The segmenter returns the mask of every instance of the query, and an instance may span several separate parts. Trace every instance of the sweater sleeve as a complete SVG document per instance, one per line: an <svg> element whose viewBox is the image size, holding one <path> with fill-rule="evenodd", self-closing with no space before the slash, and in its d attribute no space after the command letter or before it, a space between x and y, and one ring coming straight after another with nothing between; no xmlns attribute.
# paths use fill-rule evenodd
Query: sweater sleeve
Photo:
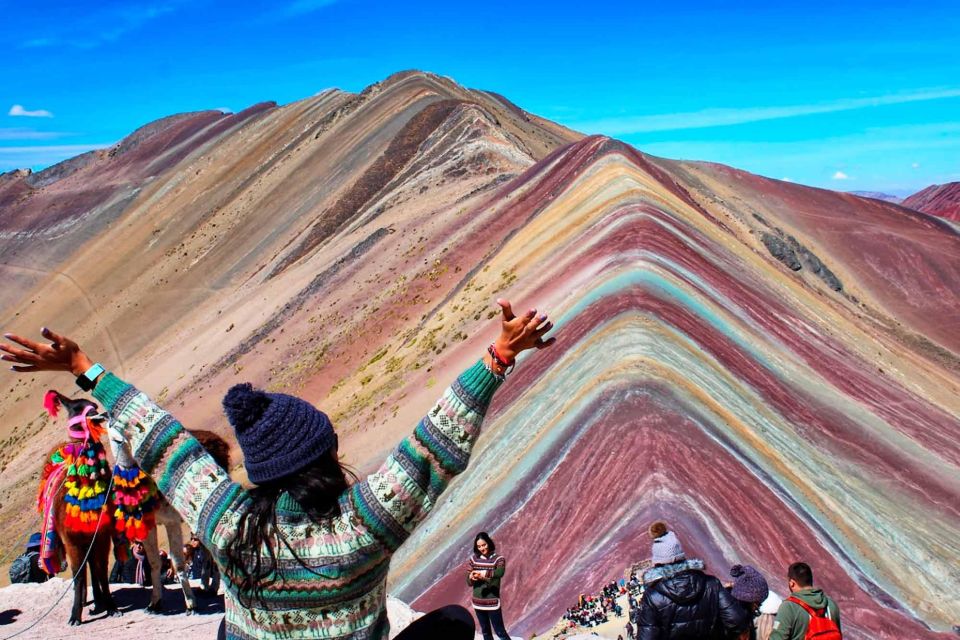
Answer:
<svg viewBox="0 0 960 640"><path fill-rule="evenodd" d="M220 559L224 558L223 550L236 532L235 524L246 501L246 493L215 461L196 439L172 416L131 385L108 373L100 379L92 394L111 415L111 426L122 431L130 446L131 452L143 471L153 477L159 489L205 546Z"/></svg>
<svg viewBox="0 0 960 640"><path fill-rule="evenodd" d="M453 477L466 469L474 443L479 434L481 424L494 393L502 382L502 378L494 375L479 361L458 377L419 423L412 434L401 442L377 471L352 487L350 497L357 514L365 527L393 553L428 514Z"/></svg>
<svg viewBox="0 0 960 640"><path fill-rule="evenodd" d="M467 559L465 566L466 581L468 586L473 587L476 583L472 580L471 575L474 569L472 557Z"/></svg>
<svg viewBox="0 0 960 640"><path fill-rule="evenodd" d="M500 556L497 561L493 570L491 578L502 578L505 573L505 569L506 561L504 557Z"/></svg>

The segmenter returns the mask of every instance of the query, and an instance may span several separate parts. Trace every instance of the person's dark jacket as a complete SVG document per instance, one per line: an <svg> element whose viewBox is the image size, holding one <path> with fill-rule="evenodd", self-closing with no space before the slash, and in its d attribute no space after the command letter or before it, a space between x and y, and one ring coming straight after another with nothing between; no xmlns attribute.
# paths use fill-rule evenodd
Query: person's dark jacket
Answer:
<svg viewBox="0 0 960 640"><path fill-rule="evenodd" d="M729 634L745 630L750 623L749 615L722 585L717 578L696 570L685 570L648 585L641 601L637 640L720 640Z"/></svg>

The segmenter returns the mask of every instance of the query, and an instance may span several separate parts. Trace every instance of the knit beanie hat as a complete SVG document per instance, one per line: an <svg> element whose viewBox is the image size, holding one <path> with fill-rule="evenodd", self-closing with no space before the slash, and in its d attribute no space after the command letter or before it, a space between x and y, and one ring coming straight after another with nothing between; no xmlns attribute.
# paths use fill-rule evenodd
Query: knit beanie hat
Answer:
<svg viewBox="0 0 960 640"><path fill-rule="evenodd" d="M753 603L762 603L769 594L768 584L764 577L752 566L738 564L731 568L730 573L735 579L731 592L734 598L742 602Z"/></svg>
<svg viewBox="0 0 960 640"><path fill-rule="evenodd" d="M256 389L249 383L234 385L224 397L222 402L226 417L235 430L239 444L244 455L244 463L249 479L257 485L278 479L304 469L330 450L337 441L332 424L326 415L304 400L284 394L266 392Z"/></svg>
<svg viewBox="0 0 960 640"><path fill-rule="evenodd" d="M651 559L654 565L663 564L669 564L685 560L686 556L678 539L672 531L668 532L652 541L652 555Z"/></svg>

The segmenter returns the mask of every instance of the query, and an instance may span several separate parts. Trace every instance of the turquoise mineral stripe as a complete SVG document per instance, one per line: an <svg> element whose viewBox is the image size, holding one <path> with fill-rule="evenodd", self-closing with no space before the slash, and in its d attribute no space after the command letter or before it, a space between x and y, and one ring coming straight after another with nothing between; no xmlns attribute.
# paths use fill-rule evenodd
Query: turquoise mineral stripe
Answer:
<svg viewBox="0 0 960 640"><path fill-rule="evenodd" d="M131 385L123 381L111 373L107 373L101 377L93 391L92 394L103 406L108 411L113 409L116 403L122 395Z"/></svg>
<svg viewBox="0 0 960 640"><path fill-rule="evenodd" d="M693 314L705 321L722 333L767 369L776 373L777 370L767 357L748 337L743 335L741 330L731 324L717 314L712 307L678 286L658 273L646 270L634 270L620 273L594 286L562 315L555 323L560 324L578 317L585 308L603 298L637 286L658 290L666 297L691 310Z"/></svg>

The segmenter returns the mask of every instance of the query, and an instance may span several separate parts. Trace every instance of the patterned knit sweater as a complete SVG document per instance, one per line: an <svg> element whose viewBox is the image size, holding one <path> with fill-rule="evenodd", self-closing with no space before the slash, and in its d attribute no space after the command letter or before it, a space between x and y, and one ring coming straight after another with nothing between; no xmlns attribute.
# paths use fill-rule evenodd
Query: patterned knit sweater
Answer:
<svg viewBox="0 0 960 640"><path fill-rule="evenodd" d="M352 486L340 498L341 516L317 521L309 519L301 506L286 493L277 503L278 529L287 543L276 550L282 579L264 589L265 604L248 610L239 604L235 584L239 577L225 573L227 638L238 640L269 638L306 638L386 640L389 628L386 612L386 580L391 556L429 512L454 475L464 471L490 400L501 381L478 362L458 377L416 427L412 436L402 440L378 471ZM236 534L239 519L249 507L250 495L225 472L177 420L136 389L112 374L103 376L92 394L110 411L114 427L122 429L140 466L157 480L159 488L209 550L223 570L226 563L225 549ZM304 569L285 546L289 545L311 570Z"/></svg>
<svg viewBox="0 0 960 640"><path fill-rule="evenodd" d="M472 602L474 609L485 610L495 610L500 608L500 586L501 580L505 573L506 558L498 554L494 553L489 556L484 556L476 554L471 554L467 563L467 583L473 587ZM470 578L470 574L475 571L482 573L482 579L474 581Z"/></svg>

